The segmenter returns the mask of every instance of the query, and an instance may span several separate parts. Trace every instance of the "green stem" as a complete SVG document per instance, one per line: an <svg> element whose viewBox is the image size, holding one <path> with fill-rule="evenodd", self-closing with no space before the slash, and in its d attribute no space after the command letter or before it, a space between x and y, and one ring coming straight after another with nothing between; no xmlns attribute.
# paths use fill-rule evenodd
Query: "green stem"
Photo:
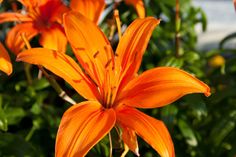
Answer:
<svg viewBox="0 0 236 157"><path fill-rule="evenodd" d="M31 65L27 63L24 63L24 69L27 81L29 85L32 85L32 77L30 71Z"/></svg>
<svg viewBox="0 0 236 157"><path fill-rule="evenodd" d="M179 0L176 0L176 4L175 8L176 6L175 10L176 8L175 17L175 51L176 57L179 57L180 55L179 48L180 50L180 24L181 26L180 22L181 24L180 17L180 7Z"/></svg>
<svg viewBox="0 0 236 157"><path fill-rule="evenodd" d="M112 157L112 149L113 151L112 140L111 133L110 131L108 135L109 137L110 149L110 153L109 157Z"/></svg>
<svg viewBox="0 0 236 157"><path fill-rule="evenodd" d="M42 66L38 65L38 67L42 72L45 76L49 82L59 95L61 98L73 105L77 103L65 93L65 92L56 81L56 80L45 71ZM25 33L21 33L22 40L23 40L27 48L27 49L31 49L31 46L25 35ZM27 69L25 68L27 79L29 82L29 84L32 84L32 80L31 75L28 74L30 74L28 68Z"/></svg>
<svg viewBox="0 0 236 157"><path fill-rule="evenodd" d="M32 127L29 132L25 138L25 141L29 141L33 135L36 129L35 126L32 126Z"/></svg>
<svg viewBox="0 0 236 157"><path fill-rule="evenodd" d="M38 67L42 72L47 79L51 85L62 99L73 105L77 103L65 93L65 92L60 86L54 78L54 77L50 75L46 72L42 66L38 65Z"/></svg>

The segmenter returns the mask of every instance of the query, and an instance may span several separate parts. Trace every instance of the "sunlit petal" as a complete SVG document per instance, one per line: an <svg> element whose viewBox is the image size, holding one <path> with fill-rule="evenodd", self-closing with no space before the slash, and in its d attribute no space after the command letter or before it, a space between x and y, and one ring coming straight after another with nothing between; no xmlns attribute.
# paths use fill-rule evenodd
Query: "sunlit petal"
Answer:
<svg viewBox="0 0 236 157"><path fill-rule="evenodd" d="M98 92L96 86L90 80L90 79L85 76L82 71L78 65L73 59L66 55L61 53L58 53L55 51L43 48L33 48L20 53L17 58L18 61L22 61L27 62L31 64L36 64L41 65L43 66L57 75L61 77L66 81L80 94L85 98L89 100L93 100L97 98L98 96Z"/></svg>
<svg viewBox="0 0 236 157"><path fill-rule="evenodd" d="M62 52L64 53L66 51L67 39L64 32L63 28L58 24L55 24L50 27L51 28L45 29L43 29L41 33L40 39L39 41L41 45L45 48L51 49L53 50L57 50L58 52Z"/></svg>
<svg viewBox="0 0 236 157"><path fill-rule="evenodd" d="M31 19L29 16L18 13L6 12L2 13L0 13L0 24L6 22L15 22L13 21L22 22L27 22L32 21L32 17Z"/></svg>
<svg viewBox="0 0 236 157"><path fill-rule="evenodd" d="M168 131L164 124L160 121L148 116L137 110L130 107L123 107L125 108L116 111L117 115L117 122L131 129L136 131L137 134L141 137L151 146L163 157L173 157L175 156L174 151L174 149L172 141Z"/></svg>
<svg viewBox="0 0 236 157"><path fill-rule="evenodd" d="M84 102L73 106L66 111L63 116L59 128L57 135L56 144L56 157L71 156L81 157L85 156L87 152L107 134L112 128L115 124L116 118L115 113L113 109L109 109L105 110L98 102L94 102L90 101L91 102Z"/></svg>
<svg viewBox="0 0 236 157"><path fill-rule="evenodd" d="M30 23L25 23L19 24L12 28L8 33L6 39L6 44L9 49L16 54L17 54L22 50L25 45L25 44L21 36L22 32L24 34L27 40L29 40L31 39L38 34L38 30L34 28L33 23L29 22Z"/></svg>
<svg viewBox="0 0 236 157"><path fill-rule="evenodd" d="M160 20L158 20L152 17L147 17L149 18L139 19L135 20L127 29L126 31L122 37L118 45L116 52L117 56L118 56L116 62L117 67L115 68L119 68L121 66L123 72L122 75L123 81L121 85L122 86L128 81L136 74L139 69L142 59L142 57L144 53L152 33L155 27L159 24Z"/></svg>
<svg viewBox="0 0 236 157"><path fill-rule="evenodd" d="M73 10L79 12L91 20L95 23L97 23L101 14L105 7L105 0L71 0L70 5L70 6L72 9Z"/></svg>
<svg viewBox="0 0 236 157"><path fill-rule="evenodd" d="M81 14L77 12L70 12L64 15L64 21L65 31L69 41L73 49L76 56L80 63L93 80L98 84L101 84L101 82L104 82L104 77L107 70L109 70L113 69L114 65L114 58L112 49L109 42L105 36L97 26L88 19Z"/></svg>
<svg viewBox="0 0 236 157"><path fill-rule="evenodd" d="M143 0L125 0L126 3L134 6L137 12L139 17L142 18L146 17L145 16L145 9L144 5Z"/></svg>
<svg viewBox="0 0 236 157"><path fill-rule="evenodd" d="M135 107L146 108L153 108L162 106L167 105L175 101L181 97L187 94L194 93L203 93L207 96L211 95L210 94L210 89L207 85L191 75L179 69L170 67L159 67L161 68L156 68L145 72L138 77L130 81L122 93L121 91L122 103Z"/></svg>
<svg viewBox="0 0 236 157"><path fill-rule="evenodd" d="M6 50L0 41L0 70L4 72L8 75L10 75L12 72L12 66L9 55L8 54Z"/></svg>

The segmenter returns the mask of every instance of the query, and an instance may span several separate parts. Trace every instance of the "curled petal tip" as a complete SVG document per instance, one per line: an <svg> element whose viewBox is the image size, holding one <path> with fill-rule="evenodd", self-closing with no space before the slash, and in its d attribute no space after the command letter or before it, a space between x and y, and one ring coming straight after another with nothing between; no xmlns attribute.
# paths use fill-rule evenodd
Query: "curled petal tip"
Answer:
<svg viewBox="0 0 236 157"><path fill-rule="evenodd" d="M20 62L21 61L19 57L17 57L16 60L18 62Z"/></svg>
<svg viewBox="0 0 236 157"><path fill-rule="evenodd" d="M17 54L16 61L18 62L22 61L21 57L18 55Z"/></svg>
<svg viewBox="0 0 236 157"><path fill-rule="evenodd" d="M204 93L205 96L208 97L211 95L210 88L208 88L207 92Z"/></svg>
<svg viewBox="0 0 236 157"><path fill-rule="evenodd" d="M9 56L7 51L1 42L0 43L0 71L2 71L8 75L8 76L12 73L13 69L12 68L12 64L10 58L10 56Z"/></svg>
<svg viewBox="0 0 236 157"><path fill-rule="evenodd" d="M134 154L135 152L135 155L139 157L140 156L139 152L139 148L138 147L136 148Z"/></svg>

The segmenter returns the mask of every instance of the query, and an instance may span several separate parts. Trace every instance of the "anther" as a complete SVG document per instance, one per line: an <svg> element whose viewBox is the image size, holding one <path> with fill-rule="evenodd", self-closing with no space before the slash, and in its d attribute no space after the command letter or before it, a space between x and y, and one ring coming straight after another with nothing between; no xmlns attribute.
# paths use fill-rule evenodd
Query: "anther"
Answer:
<svg viewBox="0 0 236 157"><path fill-rule="evenodd" d="M105 68L107 68L111 62L113 60L111 59L109 60L108 61L105 65Z"/></svg>
<svg viewBox="0 0 236 157"><path fill-rule="evenodd" d="M120 40L122 35L121 30L121 22L119 16L119 11L117 9L114 11L114 16L116 21L118 32L119 38Z"/></svg>
<svg viewBox="0 0 236 157"><path fill-rule="evenodd" d="M96 58L98 56L99 52L98 50L93 56L93 58Z"/></svg>

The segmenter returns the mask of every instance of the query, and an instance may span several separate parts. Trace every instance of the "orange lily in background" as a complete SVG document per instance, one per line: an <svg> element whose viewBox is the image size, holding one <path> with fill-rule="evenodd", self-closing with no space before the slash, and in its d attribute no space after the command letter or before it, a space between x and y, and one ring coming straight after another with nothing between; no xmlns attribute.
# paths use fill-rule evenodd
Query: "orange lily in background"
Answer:
<svg viewBox="0 0 236 157"><path fill-rule="evenodd" d="M134 6L134 8L135 8L137 13L139 17L140 18L144 18L145 16L145 9L144 5L143 0L124 0L126 4Z"/></svg>
<svg viewBox="0 0 236 157"><path fill-rule="evenodd" d="M79 13L73 12L69 12L64 15L64 24L66 34L75 54L83 69L70 57L66 55L52 50L40 48L36 48L25 51L18 55L17 60L27 62L31 64L39 64L61 77L71 85L80 95L84 97L87 101L75 105L69 108L63 115L57 134L55 152L56 157L69 156L76 156L80 157L85 156L90 149L97 143L114 127L120 127L122 131L122 138L125 144L137 155L139 155L136 133L151 146L163 157L175 157L174 150L172 141L168 131L163 122L155 119L134 108L152 108L161 107L170 104L186 94L195 93L204 93L207 97L211 94L208 86L191 75L179 69L171 67L161 67L146 71L140 75L137 75L141 62L144 53L153 30L161 21L151 17L135 20L128 28L120 40L115 55L106 37L96 25Z"/></svg>
<svg viewBox="0 0 236 157"><path fill-rule="evenodd" d="M23 32L28 40L29 40L36 36L36 35L41 34L39 39L40 45L44 47L62 52L65 52L67 41L65 35L64 30L60 23L61 23L62 19L62 14L69 9L63 4L61 0L18 0L26 9L26 13L8 12L0 13L0 23L17 21L19 23L11 29L7 34L6 43L10 50L17 54L22 50L25 45L21 37L21 35Z"/></svg>
<svg viewBox="0 0 236 157"><path fill-rule="evenodd" d="M105 7L105 0L71 0L70 3L70 7L72 10L80 12L82 14L91 20L95 23L98 23L99 18Z"/></svg>
<svg viewBox="0 0 236 157"><path fill-rule="evenodd" d="M8 75L10 75L12 72L12 66L9 55L8 55L7 51L4 47L0 41L0 70L4 72Z"/></svg>
<svg viewBox="0 0 236 157"><path fill-rule="evenodd" d="M236 11L236 0L233 0L234 6Z"/></svg>
<svg viewBox="0 0 236 157"><path fill-rule="evenodd" d="M72 10L80 12L82 14L87 17L95 23L98 23L99 18L105 7L105 0L71 0L70 3L70 7ZM145 9L144 5L143 0L124 0L126 4L134 6L134 9L135 7L137 13L140 18L144 18L145 16Z"/></svg>

